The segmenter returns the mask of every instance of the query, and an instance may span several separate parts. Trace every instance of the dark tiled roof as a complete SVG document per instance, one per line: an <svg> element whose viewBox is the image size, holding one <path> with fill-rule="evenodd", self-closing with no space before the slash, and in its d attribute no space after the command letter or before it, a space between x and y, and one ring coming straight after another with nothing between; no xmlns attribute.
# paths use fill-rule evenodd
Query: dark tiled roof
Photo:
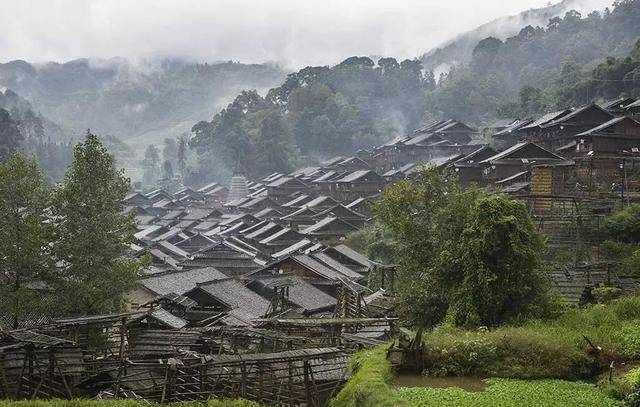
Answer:
<svg viewBox="0 0 640 407"><path fill-rule="evenodd" d="M269 308L270 302L244 286L237 281L232 279L227 279L199 285L198 288L225 305L230 308L231 314L248 322L254 319L260 318L266 314Z"/></svg>
<svg viewBox="0 0 640 407"><path fill-rule="evenodd" d="M147 278L141 280L140 284L146 288L159 295L165 295L173 293L181 295L196 287L197 284L215 280L229 278L219 271L211 267L207 267L169 273Z"/></svg>

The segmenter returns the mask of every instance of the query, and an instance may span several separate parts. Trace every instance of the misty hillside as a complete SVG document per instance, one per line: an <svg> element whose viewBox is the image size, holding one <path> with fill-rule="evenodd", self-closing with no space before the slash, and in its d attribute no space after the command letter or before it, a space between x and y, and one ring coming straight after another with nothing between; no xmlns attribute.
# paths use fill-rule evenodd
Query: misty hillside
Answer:
<svg viewBox="0 0 640 407"><path fill-rule="evenodd" d="M428 115L434 117L451 116L478 124L490 122L499 114L502 107L511 103L519 97L519 93L523 88L532 87L541 94L540 109L548 109L567 104L580 104L588 102L598 96L586 92L567 97L565 90L586 77L595 66L609 58L626 56L640 37L640 0L625 0L616 3L615 7L601 12L593 12L585 16L576 11L568 11L564 16L551 18L544 27L525 26L516 35L502 40L495 37L488 37L479 41L473 49L469 63L456 67L442 77L429 99Z"/></svg>
<svg viewBox="0 0 640 407"><path fill-rule="evenodd" d="M581 11L593 9L596 3L592 0L562 0L561 2L544 7L527 10L515 15L501 17L480 26L473 30L461 34L441 45L426 52L421 58L423 64L426 69L432 70L438 74L443 71L447 71L451 66L465 64L471 60L473 50L480 40L489 37L495 37L503 40L517 34L522 28L530 25L534 27L539 26L545 27L551 18L562 16L568 11L573 10Z"/></svg>
<svg viewBox="0 0 640 407"><path fill-rule="evenodd" d="M31 103L10 89L0 90L0 108L8 111L12 118L17 122L25 139L39 139L46 138L59 141L62 141L68 138L65 130L58 124L45 117L34 109Z"/></svg>
<svg viewBox="0 0 640 407"><path fill-rule="evenodd" d="M106 61L80 59L64 63L31 64L23 61L14 61L0 65L0 87L8 88L30 101L39 113L53 121L69 127L77 135L89 128L101 134L110 134L125 140L130 140L147 132L155 132L165 136L182 123L186 123L186 129L195 121L210 117L242 89L266 89L280 83L286 74L276 66L261 64L244 64L232 62L202 64L166 59L135 64L122 59L113 59Z"/></svg>
<svg viewBox="0 0 640 407"><path fill-rule="evenodd" d="M201 121L195 125L192 144L198 148L201 157L198 167L193 169L191 182L195 184L219 175L221 171L211 156L221 157L223 166L254 176L277 171L288 172L301 163L311 164L336 155L351 155L355 151L368 148L414 128L422 122L426 91L433 89L435 82L430 72L424 73L418 61L384 58L374 61L367 57L353 56L334 66L307 67L289 75L281 85L273 88L263 97L254 92L242 92L237 98L210 121Z"/></svg>

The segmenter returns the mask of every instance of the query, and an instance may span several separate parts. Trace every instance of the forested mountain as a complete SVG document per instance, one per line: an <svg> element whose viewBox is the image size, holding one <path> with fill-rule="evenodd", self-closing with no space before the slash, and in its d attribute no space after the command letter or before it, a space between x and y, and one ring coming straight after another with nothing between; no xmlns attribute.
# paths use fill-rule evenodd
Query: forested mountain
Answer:
<svg viewBox="0 0 640 407"><path fill-rule="evenodd" d="M63 140L69 137L65 132L61 126L45 117L32 107L31 103L10 89L5 89L4 91L0 90L0 108L7 110L15 121L19 122L22 133L25 138L42 138L46 137L55 140Z"/></svg>
<svg viewBox="0 0 640 407"><path fill-rule="evenodd" d="M34 109L31 103L10 89L5 89L0 95L0 155L5 157L10 153L18 150L35 157L46 174L47 179L51 182L60 181L71 161L73 145L82 137L83 133L75 132L50 120ZM130 147L114 136L106 135L100 137L103 143L111 153L118 157L120 167L132 164L135 158Z"/></svg>
<svg viewBox="0 0 640 407"><path fill-rule="evenodd" d="M120 59L101 61L81 59L63 63L32 64L22 61L14 61L0 65L0 86L10 89L30 101L41 114L54 121L70 127L79 135L89 128L101 134L109 134L125 140L152 130L162 130L183 122L191 124L200 118L209 116L241 90L247 88L267 89L281 82L285 75L282 69L268 64L245 64L230 62L202 64L173 59L150 60L136 64Z"/></svg>
<svg viewBox="0 0 640 407"><path fill-rule="evenodd" d="M255 92L243 92L225 109L214 116L212 121L201 121L193 127L194 137L191 144L200 151L199 165L193 169L194 182L220 172L210 154L220 152L222 162L227 168L253 175L276 171L289 171L298 159L311 163L337 154L351 154L358 149L370 147L393 136L409 131L421 123L426 106L426 92L432 90L436 83L430 71L425 74L419 61L407 60L400 62L392 58L383 58L375 62L367 57L351 57L333 67L308 67L289 75L281 86L271 89L264 98Z"/></svg>
<svg viewBox="0 0 640 407"><path fill-rule="evenodd" d="M524 88L534 87L545 94L539 96L542 110L562 105L586 103L598 95L589 92L567 93L567 89L586 78L594 67L608 57L618 57L627 55L640 35L640 0L625 0L614 3L614 8L592 13L585 17L575 11L568 11L563 18L553 17L545 27L525 26L518 34L503 41L492 36L480 41L473 50L470 62L463 66L457 67L441 77L437 87L429 96L428 117L452 117L478 124L494 120L498 111L505 111L501 107L511 105L518 97L518 93Z"/></svg>
<svg viewBox="0 0 640 407"><path fill-rule="evenodd" d="M265 97L246 91L211 121L199 122L193 129L195 136L192 143L199 151L199 163L191 168L192 179L206 178L206 174L220 174L219 167L251 174L289 170L300 156L305 163L335 155L350 154L414 129L425 121L452 117L478 125L489 123L498 117L533 114L559 106L586 103L590 98L617 96L622 86L586 85L591 70L611 56L597 71L615 76L633 74L634 62L614 58L628 55L640 33L640 0L625 0L615 3L613 8L583 16L575 10L569 10L561 18L556 15L581 2L568 0L559 4L490 23L452 43L460 51L482 33L513 30L517 22L545 22L544 27L528 25L520 28L516 35L503 39L492 37L479 39L473 47L468 63L455 67L436 83L432 69L425 69L420 60L405 60L400 63L392 58L383 58L376 62L366 57L352 57L333 67L308 67L289 75L281 86L271 89ZM423 58L433 69L437 52L431 52Z"/></svg>
<svg viewBox="0 0 640 407"><path fill-rule="evenodd" d="M424 67L428 70L433 70L438 77L440 72L447 71L451 66L468 64L471 59L473 50L480 40L489 37L494 37L502 40L515 35L524 27L530 25L534 27L546 25L551 18L563 16L567 11L576 10L589 10L599 3L592 0L563 0L558 3L539 8L530 9L515 15L501 17L480 26L473 30L461 34L441 45L426 52L421 58Z"/></svg>
<svg viewBox="0 0 640 407"><path fill-rule="evenodd" d="M0 149L5 153L1 154L6 158L7 154L19 150L36 157L50 181L57 181L62 177L71 157L71 133L34 110L31 104L19 95L9 89L0 92L0 113L3 117L0 121Z"/></svg>
<svg viewBox="0 0 640 407"><path fill-rule="evenodd" d="M160 181L199 183L212 179L223 180L236 170L251 175L288 170L300 163L313 163L335 155L349 155L410 131L431 119L454 118L476 125L486 124L499 117L527 116L565 105L577 105L594 99L616 97L621 93L638 93L635 86L637 53L633 46L640 35L640 0L621 0L608 9L586 15L568 9L583 6L583 0L565 0L558 4L493 21L418 59L400 61L390 58L351 57L334 66L307 67L287 75L278 67L265 64L250 65L234 63L199 64L172 59L160 59L137 64L120 59L101 61L82 59L64 63L31 64L19 60L0 65L0 86L10 89L0 97L0 107L5 107L26 138L37 135L48 142L63 143L84 133L87 128L105 136L104 140L137 179L145 177L152 183ZM436 79L432 69L453 61L461 63ZM184 134L193 131L190 153ZM151 148L142 160L142 150L152 144ZM162 158L158 147L163 144ZM24 105L27 99L34 107Z"/></svg>

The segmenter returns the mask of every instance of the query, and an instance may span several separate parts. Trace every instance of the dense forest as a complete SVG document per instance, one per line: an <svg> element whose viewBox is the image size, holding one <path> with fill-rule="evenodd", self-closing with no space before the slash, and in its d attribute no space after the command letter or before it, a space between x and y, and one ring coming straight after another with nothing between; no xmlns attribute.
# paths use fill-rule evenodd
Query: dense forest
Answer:
<svg viewBox="0 0 640 407"><path fill-rule="evenodd" d="M640 0L625 0L614 4L613 8L583 16L576 11L569 11L562 17L552 16L545 27L527 25L516 35L503 41L494 37L482 38L473 49L469 62L456 66L436 80L432 71L425 68L420 60L399 61L385 57L375 62L367 57L352 57L333 67L308 67L289 75L281 86L271 89L264 98L255 92L244 92L210 121L202 121L194 126L192 145L199 152L199 160L189 170L188 180L195 183L203 182L215 174L227 176L234 171L255 175L292 169L298 159L309 162L335 155L351 154L414 129L425 121L452 117L478 125L487 124L499 117L537 114L563 105L578 105L597 98L617 97L621 93L633 93L637 51L633 46L638 36L637 22L640 16ZM527 15L528 21L558 13L568 2Z"/></svg>
<svg viewBox="0 0 640 407"><path fill-rule="evenodd" d="M616 75L606 67L629 53L640 34L637 23L640 16L640 2L636 0L625 0L614 3L613 8L600 12L594 11L585 17L575 11L567 12L564 16L551 18L545 27L525 26L518 34L503 41L494 37L485 38L475 46L469 64L456 67L440 77L436 88L429 96L428 116L439 117L452 117L478 124L487 123L495 119L498 113L506 114L521 113L514 112L511 106L519 97L520 90L527 89L524 93L540 93L535 96L537 105L527 109L527 113L537 113L560 106L583 104L600 97L617 97L619 92L627 89L617 85L611 86L608 75ZM601 81L599 85L583 86L588 78ZM602 62L606 64L593 71L594 66ZM631 71L626 70L623 76Z"/></svg>
<svg viewBox="0 0 640 407"><path fill-rule="evenodd" d="M474 29L460 34L445 43L426 52L420 59L426 69L435 71L437 77L442 72L453 66L458 65L468 64L472 57L473 50L481 39L493 37L503 40L518 34L522 28L529 25L534 26L545 26L550 19L564 15L568 11L589 8L584 0L562 0L561 2L527 10L515 15L499 17Z"/></svg>
<svg viewBox="0 0 640 407"><path fill-rule="evenodd" d="M201 158L195 179L204 179L219 172L206 157L213 151L222 152L221 160L229 168L252 175L291 170L298 159L313 162L333 155L350 154L359 149L370 147L397 134L409 131L421 124L426 106L426 92L434 89L435 81L431 72L423 72L421 62L409 60L399 62L393 58L383 58L375 62L367 57L351 57L333 67L308 67L289 75L281 86L271 89L264 98L255 92L243 92L225 109L215 115L211 122L201 121L193 127L194 137L191 144L199 150Z"/></svg>

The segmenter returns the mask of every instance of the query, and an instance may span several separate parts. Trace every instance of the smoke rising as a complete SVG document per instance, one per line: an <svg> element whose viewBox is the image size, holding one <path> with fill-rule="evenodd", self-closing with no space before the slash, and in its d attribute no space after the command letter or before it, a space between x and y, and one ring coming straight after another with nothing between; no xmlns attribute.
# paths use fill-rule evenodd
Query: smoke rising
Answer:
<svg viewBox="0 0 640 407"><path fill-rule="evenodd" d="M277 62L292 68L333 63L352 55L391 55L399 58L414 57L464 31L475 27L496 17L546 5L549 0L384 0L134 0L4 0L0 17L0 53L4 62L14 59L34 61L64 61L82 57L107 58L118 56L130 59L141 57L164 56L190 57L208 61L235 60L246 62ZM589 7L602 8L611 2L606 0L579 0Z"/></svg>

